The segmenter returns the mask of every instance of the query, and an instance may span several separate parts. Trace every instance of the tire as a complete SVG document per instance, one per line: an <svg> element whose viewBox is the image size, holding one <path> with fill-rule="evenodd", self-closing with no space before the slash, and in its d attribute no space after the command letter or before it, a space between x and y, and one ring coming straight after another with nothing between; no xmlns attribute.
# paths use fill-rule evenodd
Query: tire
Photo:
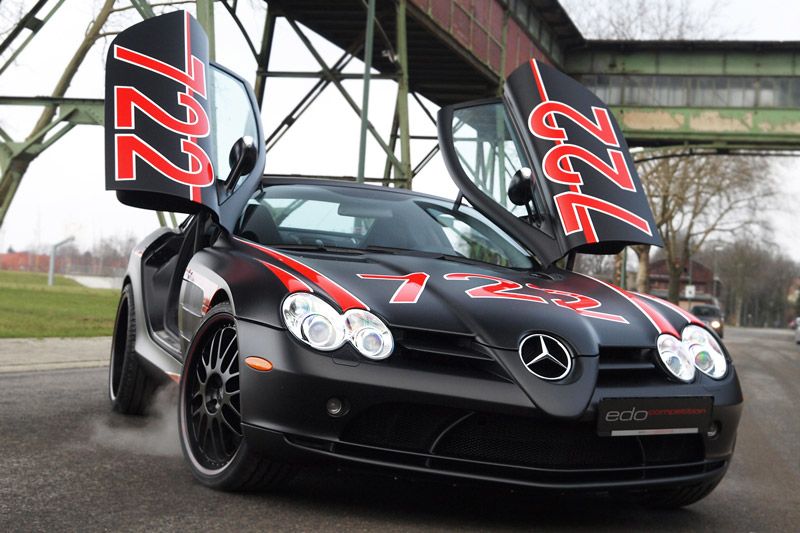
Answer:
<svg viewBox="0 0 800 533"><path fill-rule="evenodd" d="M108 388L110 402L113 410L122 414L139 415L144 415L157 387L157 382L148 374L139 361L134 349L136 337L136 328L135 307L132 289L130 283L123 286L117 311L110 354Z"/></svg>
<svg viewBox="0 0 800 533"><path fill-rule="evenodd" d="M238 386L239 356L235 322L230 305L222 303L213 307L207 314L188 350L180 382L179 411L179 429L182 450L194 476L204 485L216 490L233 491L276 489L283 485L294 472L290 465L273 461L252 449L242 434Z"/></svg>
<svg viewBox="0 0 800 533"><path fill-rule="evenodd" d="M659 509L676 509L693 504L701 500L710 494L717 486L720 482L721 478L712 481L698 484L679 486L673 488L655 489L648 490L642 493L638 493L635 498L637 502L648 508Z"/></svg>

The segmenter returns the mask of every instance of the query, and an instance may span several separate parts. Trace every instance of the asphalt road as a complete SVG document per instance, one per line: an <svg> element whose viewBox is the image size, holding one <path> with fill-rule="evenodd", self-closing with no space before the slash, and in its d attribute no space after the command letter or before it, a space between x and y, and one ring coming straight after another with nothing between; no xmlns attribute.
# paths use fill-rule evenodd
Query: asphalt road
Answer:
<svg viewBox="0 0 800 533"><path fill-rule="evenodd" d="M679 511L651 511L597 496L553 496L486 487L456 487L444 484L411 482L378 475L325 469L300 475L286 490L276 494L224 494L205 489L194 482L181 457L175 425L174 390L161 393L157 415L148 419L132 419L109 413L106 397L106 370L101 368L0 373L0 531L189 530L417 530L483 530L492 529L587 530L798 531L800 524L800 351L788 331L730 329L726 340L734 356L747 396L736 455L726 478L714 493L698 504Z"/></svg>

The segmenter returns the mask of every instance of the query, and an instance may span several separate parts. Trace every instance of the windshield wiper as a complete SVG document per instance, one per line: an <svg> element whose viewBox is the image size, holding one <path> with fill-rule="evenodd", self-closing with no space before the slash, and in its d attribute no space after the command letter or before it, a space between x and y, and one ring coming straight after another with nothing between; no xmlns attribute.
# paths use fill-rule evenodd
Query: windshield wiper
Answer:
<svg viewBox="0 0 800 533"><path fill-rule="evenodd" d="M374 245L370 245L360 249L369 252L383 253L395 255L399 253L414 252L416 251L412 250L408 250L399 248L387 247Z"/></svg>
<svg viewBox="0 0 800 533"><path fill-rule="evenodd" d="M331 253L341 253L356 254L363 253L359 249L343 247L321 245L315 244L281 244L279 245L273 245L275 248L291 250L308 251Z"/></svg>

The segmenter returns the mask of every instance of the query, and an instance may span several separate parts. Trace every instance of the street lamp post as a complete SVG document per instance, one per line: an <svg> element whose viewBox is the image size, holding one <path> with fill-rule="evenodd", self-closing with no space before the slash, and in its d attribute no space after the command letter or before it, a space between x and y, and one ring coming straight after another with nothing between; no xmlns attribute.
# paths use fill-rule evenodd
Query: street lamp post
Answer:
<svg viewBox="0 0 800 533"><path fill-rule="evenodd" d="M48 276L48 286L52 286L54 283L55 257L58 248L63 245L73 241L74 237L71 236L63 240L56 243L51 246Z"/></svg>
<svg viewBox="0 0 800 533"><path fill-rule="evenodd" d="M713 251L713 261L712 284L712 294L715 300L718 298L717 282L718 262L718 252L723 249L721 246L714 246Z"/></svg>

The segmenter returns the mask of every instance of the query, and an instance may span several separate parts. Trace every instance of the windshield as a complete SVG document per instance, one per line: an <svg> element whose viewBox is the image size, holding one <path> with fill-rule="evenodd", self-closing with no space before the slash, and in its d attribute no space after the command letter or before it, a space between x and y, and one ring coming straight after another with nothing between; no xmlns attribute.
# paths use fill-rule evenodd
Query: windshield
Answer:
<svg viewBox="0 0 800 533"><path fill-rule="evenodd" d="M256 193L246 207L237 225L236 234L244 238L264 245L281 246L309 246L323 248L341 248L357 250L403 250L463 258L512 268L529 269L535 265L529 253L488 219L466 205L453 212L452 203L393 192L377 187L373 190L320 184L310 185L293 184L270 186Z"/></svg>

